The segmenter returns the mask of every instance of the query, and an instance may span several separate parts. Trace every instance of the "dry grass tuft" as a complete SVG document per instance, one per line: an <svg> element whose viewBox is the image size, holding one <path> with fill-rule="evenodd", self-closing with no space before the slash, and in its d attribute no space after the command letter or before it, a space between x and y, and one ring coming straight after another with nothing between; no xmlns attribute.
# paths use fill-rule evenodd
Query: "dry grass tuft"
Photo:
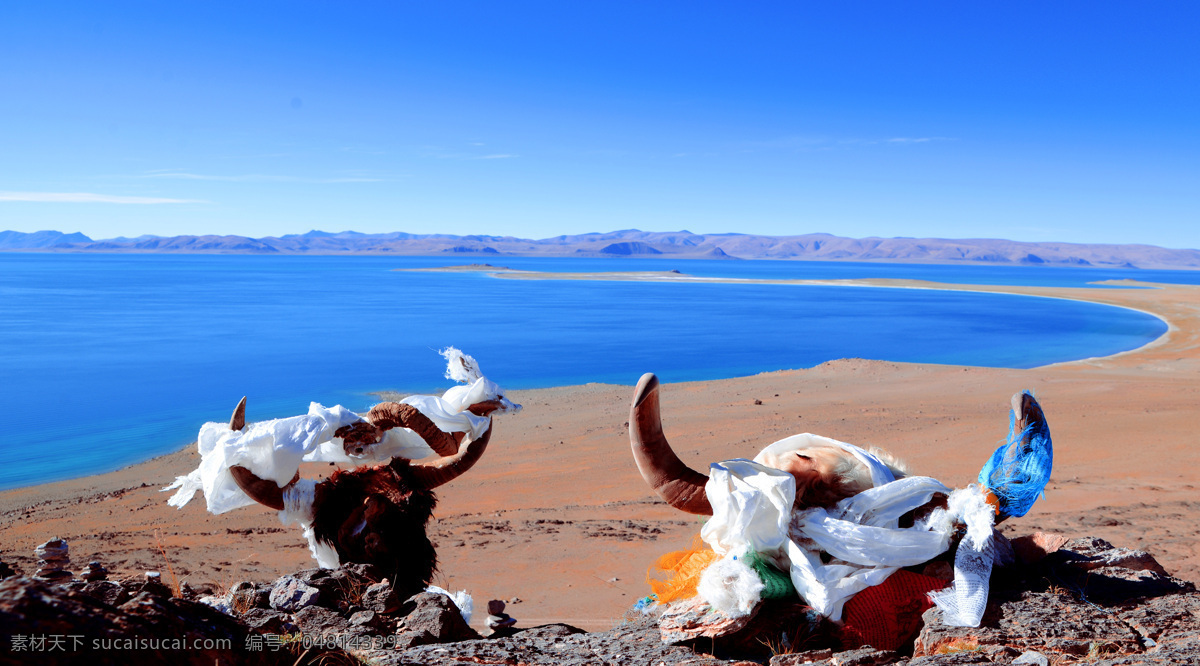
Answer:
<svg viewBox="0 0 1200 666"><path fill-rule="evenodd" d="M167 555L165 549L162 544L160 532L156 528L155 533L156 543L165 563L171 578L171 584L170 588L172 592L173 596L177 597L181 596L180 588L170 560Z"/></svg>
<svg viewBox="0 0 1200 666"><path fill-rule="evenodd" d="M338 585L343 597L349 605L359 605L366 590L372 583L355 577L347 577L339 580Z"/></svg>
<svg viewBox="0 0 1200 666"><path fill-rule="evenodd" d="M969 640L955 639L939 647L934 654L941 655L965 652L977 652L983 650L977 641Z"/></svg>

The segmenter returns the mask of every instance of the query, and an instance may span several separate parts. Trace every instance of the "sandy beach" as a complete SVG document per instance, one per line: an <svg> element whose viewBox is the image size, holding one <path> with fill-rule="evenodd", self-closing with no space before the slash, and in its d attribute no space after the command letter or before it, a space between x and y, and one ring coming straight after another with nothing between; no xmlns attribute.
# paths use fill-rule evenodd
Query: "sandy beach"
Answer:
<svg viewBox="0 0 1200 666"><path fill-rule="evenodd" d="M1100 289L957 285L875 279L863 287L937 288L1003 292L1106 303L1153 313L1170 324L1167 335L1140 349L1113 356L1022 370L912 364L844 359L801 370L784 370L728 380L680 383L661 375L664 430L681 458L703 471L711 461L752 456L765 445L796 432L811 432L862 445L883 446L907 461L915 471L957 486L968 484L1007 431L1009 396L1022 389L1034 389L1047 414L1057 454L1052 483L1028 516L1003 524L1010 536L1041 530L1100 536L1122 546L1147 550L1177 577L1200 581L1197 426L1200 416L1200 286L1158 285L1145 289ZM635 375L624 385L587 385L511 392L509 397L526 407L520 415L498 418L489 451L472 471L443 488L430 531L440 558L439 586L470 591L476 602L504 598L522 627L556 620L589 629L607 629L647 592L645 569L660 553L686 546L700 529L700 519L671 510L644 485L630 456L626 421ZM273 511L256 506L212 517L199 496L182 511L169 507L159 489L197 466L198 454L191 448L113 473L0 492L0 559L32 574L34 546L55 536L68 539L75 568L97 559L117 577L154 569L193 585L226 588L241 580L265 581L314 564L298 528L282 526ZM313 465L301 471L312 478L329 474L333 467ZM689 279L657 273L639 279Z"/></svg>

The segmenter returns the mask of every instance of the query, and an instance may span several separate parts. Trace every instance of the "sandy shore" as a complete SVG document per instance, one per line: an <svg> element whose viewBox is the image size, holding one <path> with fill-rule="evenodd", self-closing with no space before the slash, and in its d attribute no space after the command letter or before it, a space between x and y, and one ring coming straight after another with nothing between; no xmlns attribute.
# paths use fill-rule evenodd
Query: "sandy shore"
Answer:
<svg viewBox="0 0 1200 666"><path fill-rule="evenodd" d="M1151 312L1171 324L1168 334L1135 352L1026 370L904 364L853 359L729 380L677 383L663 375L664 429L683 459L702 471L711 460L751 456L771 441L804 431L891 449L918 471L953 485L967 484L1007 431L1008 397L1022 388L1035 390L1049 418L1056 449L1055 472L1046 497L1024 518L1007 522L1004 529L1017 535L1040 529L1074 535L1091 534L1154 553L1168 570L1190 580L1200 579L1197 425L1200 418L1200 287L1163 285L1158 288L1113 290L939 285L879 279L872 286L966 289L1096 301ZM491 448L473 471L442 489L432 533L441 560L439 586L469 590L479 602L494 598L510 600L509 611L523 626L557 620L592 629L607 628L646 592L645 568L658 554L687 545L701 521L670 509L645 487L628 452L627 413L635 376L627 386L590 385L512 392L526 411L497 421ZM281 525L272 511L252 507L220 516L207 515L201 497L180 511L167 506L158 489L195 467L199 458L191 448L117 472L0 493L0 558L32 574L34 546L56 535L68 539L76 568L95 558L119 576L154 569L190 582L227 587L243 579L264 580L313 564L298 529ZM316 477L333 469L314 465L302 473Z"/></svg>

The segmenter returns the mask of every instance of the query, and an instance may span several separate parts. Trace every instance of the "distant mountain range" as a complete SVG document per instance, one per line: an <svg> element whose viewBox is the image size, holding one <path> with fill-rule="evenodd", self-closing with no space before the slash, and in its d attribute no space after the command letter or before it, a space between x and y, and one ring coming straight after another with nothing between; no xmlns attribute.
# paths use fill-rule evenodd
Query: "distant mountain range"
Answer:
<svg viewBox="0 0 1200 666"><path fill-rule="evenodd" d="M875 238L854 239L819 233L793 236L768 236L745 234L696 234L689 232L644 232L635 229L610 232L560 236L536 240L505 236L390 233L381 234L311 231L305 234L258 238L228 235L120 238L93 240L82 234L41 231L34 233L0 231L0 251L307 254L442 255L449 257L551 256L562 257L660 257L665 258L819 260L1081 266L1172 269L1200 269L1200 250L1163 248L1155 246L1023 242L995 239Z"/></svg>

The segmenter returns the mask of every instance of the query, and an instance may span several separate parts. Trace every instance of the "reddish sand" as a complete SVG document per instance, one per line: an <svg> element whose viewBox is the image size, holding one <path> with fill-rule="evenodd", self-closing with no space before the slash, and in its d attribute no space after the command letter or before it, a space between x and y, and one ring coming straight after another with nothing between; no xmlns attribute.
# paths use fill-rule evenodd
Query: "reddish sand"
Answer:
<svg viewBox="0 0 1200 666"><path fill-rule="evenodd" d="M1010 534L1050 529L1069 535L1091 534L1152 553L1172 572L1191 581L1200 578L1196 522L1200 515L1195 429L1200 423L1200 287L1171 286L1141 291L937 286L1076 298L1123 305L1155 313L1171 323L1171 332L1147 347L1116 356L1024 370L906 364L846 359L805 370L788 370L729 380L675 384L661 376L665 431L682 458L701 471L714 460L751 456L771 441L805 430L858 444L883 446L906 460L914 470L953 485L966 485L1007 431L1009 397L1021 388L1035 390L1051 425L1056 451L1054 480L1029 515L1004 524ZM558 620L594 630L610 627L646 590L645 568L661 553L688 545L701 520L670 509L645 487L629 454L626 426L634 376L627 386L591 385L513 392L510 397L526 406L521 415L498 418L490 449L474 470L440 490L441 503L430 528L441 562L437 585L470 591L479 603L494 598L510 600L509 611L524 626ZM243 579L263 581L313 564L298 528L281 526L273 511L256 507L210 516L199 496L182 511L167 507L161 488L196 465L199 457L190 449L113 473L0 493L0 558L31 574L36 567L31 553L37 544L58 535L68 540L76 568L97 559L119 577L153 569L192 583L227 587ZM875 281L876 286L934 286L911 282ZM302 473L316 477L333 469L314 465Z"/></svg>

